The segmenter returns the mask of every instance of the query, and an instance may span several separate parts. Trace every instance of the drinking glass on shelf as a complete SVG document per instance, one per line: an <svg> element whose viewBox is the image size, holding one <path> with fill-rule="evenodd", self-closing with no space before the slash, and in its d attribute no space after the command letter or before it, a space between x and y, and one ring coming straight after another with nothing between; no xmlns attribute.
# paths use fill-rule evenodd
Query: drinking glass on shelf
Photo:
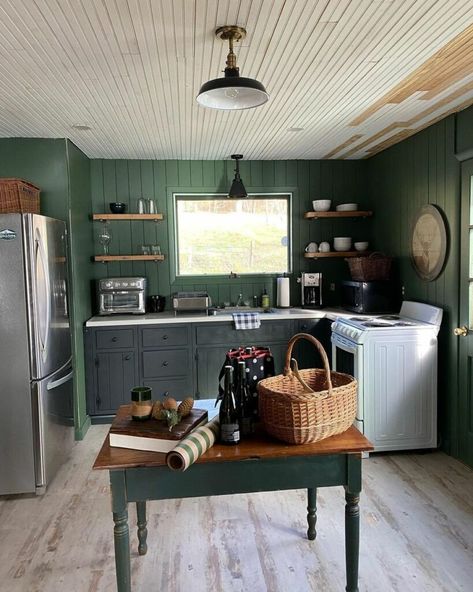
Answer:
<svg viewBox="0 0 473 592"><path fill-rule="evenodd" d="M151 214L155 214L156 212L156 205L154 200L153 199L149 199L148 202L148 212Z"/></svg>
<svg viewBox="0 0 473 592"><path fill-rule="evenodd" d="M149 255L150 253L150 249L149 245L143 245L141 246L142 254L145 255Z"/></svg>
<svg viewBox="0 0 473 592"><path fill-rule="evenodd" d="M139 214L143 214L147 213L147 200L143 198L139 198L137 203L138 205L138 212Z"/></svg>
<svg viewBox="0 0 473 592"><path fill-rule="evenodd" d="M108 223L103 223L99 232L98 238L99 242L102 246L104 251L104 255L109 255L109 245L112 238L110 228Z"/></svg>
<svg viewBox="0 0 473 592"><path fill-rule="evenodd" d="M161 255L161 252L160 245L151 245L151 254L154 255Z"/></svg>

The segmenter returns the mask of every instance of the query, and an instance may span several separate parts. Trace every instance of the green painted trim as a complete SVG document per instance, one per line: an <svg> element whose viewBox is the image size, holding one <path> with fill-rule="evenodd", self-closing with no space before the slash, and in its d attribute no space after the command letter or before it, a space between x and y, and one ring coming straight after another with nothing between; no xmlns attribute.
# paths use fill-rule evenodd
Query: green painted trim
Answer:
<svg viewBox="0 0 473 592"><path fill-rule="evenodd" d="M225 275L216 275L208 276L204 275L182 276L176 276L176 270L177 266L175 249L176 239L176 222L174 212L174 194L179 194L221 196L225 196L220 187L196 187L168 186L166 190L167 196L168 240L169 250L168 254L170 283L177 286L196 283L217 284L232 284L236 281ZM295 222L294 218L295 204L299 204L298 186L276 186L266 187L246 185L247 192L251 194L262 195L280 194L289 196L289 262L290 271L286 275L291 276L297 273L298 266L295 260L297 250L294 245L294 230ZM246 283L263 283L281 275L277 273L268 273L266 274L239 274L237 278Z"/></svg>
<svg viewBox="0 0 473 592"><path fill-rule="evenodd" d="M79 441L83 440L86 434L92 423L91 418L88 414L85 418L85 419L81 425L75 427L75 441Z"/></svg>

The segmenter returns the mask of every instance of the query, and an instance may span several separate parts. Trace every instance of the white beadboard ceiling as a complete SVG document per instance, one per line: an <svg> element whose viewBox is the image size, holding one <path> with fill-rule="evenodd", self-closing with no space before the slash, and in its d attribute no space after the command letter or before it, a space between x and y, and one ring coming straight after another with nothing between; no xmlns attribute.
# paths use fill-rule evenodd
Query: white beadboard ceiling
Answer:
<svg viewBox="0 0 473 592"><path fill-rule="evenodd" d="M473 103L473 63L470 43L473 39L473 0L0 0L0 137L68 137L91 158L184 159L226 159L234 152L242 153L246 159L364 158L411 134L445 115ZM222 75L228 46L213 35L216 27L233 23L247 28L248 36L236 49L241 75L261 80L270 94L270 102L256 109L229 113L202 108L194 101L202 82ZM89 125L91 130L75 130L74 125Z"/></svg>

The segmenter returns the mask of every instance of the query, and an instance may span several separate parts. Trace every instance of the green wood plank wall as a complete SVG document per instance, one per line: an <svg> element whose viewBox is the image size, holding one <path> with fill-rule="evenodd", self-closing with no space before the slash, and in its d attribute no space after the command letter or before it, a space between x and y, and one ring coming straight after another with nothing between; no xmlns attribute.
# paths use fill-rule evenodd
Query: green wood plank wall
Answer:
<svg viewBox="0 0 473 592"><path fill-rule="evenodd" d="M145 275L149 282L149 294L159 293L168 297L177 290L207 289L216 303L235 302L239 293L249 300L256 294L260 296L265 286L275 304L275 277L245 277L236 279L174 280L168 254L173 247L172 229L169 224L169 202L172 191L194 191L227 192L233 177L233 161L175 161L91 160L91 180L93 212L109 212L109 202L120 201L127 203L129 212L137 211L137 199L141 197L154 198L159 212L164 214L165 220L157 224L153 222L123 221L111 223L112 238L111 252L120 254L139 253L142 244L159 244L167 259L162 263L125 262L104 265L96 263L95 278L128 275ZM332 240L334 236L352 236L357 240L371 239L371 220L340 220L308 221L303 219L303 213L311 208L312 199L329 198L338 203L357 201L361 207L366 206L366 161L242 161L241 176L249 192L273 192L286 190L293 192L293 266L291 303L300 305L300 289L296 281L301 271L323 271L327 303L336 303L336 293L328 291L329 284L349 277L347 264L344 260L328 259L315 262L303 258L304 246L310 241ZM95 253L103 252L95 237ZM94 233L97 238L100 222L95 222Z"/></svg>
<svg viewBox="0 0 473 592"><path fill-rule="evenodd" d="M460 210L460 167L455 155L455 115L443 120L368 160L369 193L376 213L376 222L373 226L374 242L381 250L396 257L396 267L405 290L405 298L429 303L441 307L445 312L439 339L439 425L443 448L452 454L457 456L456 428L458 421L457 347L459 339L453 336L453 329L458 324L458 294ZM409 259L409 246L410 230L415 213L425 204L436 204L443 212L448 224L450 243L448 259L443 273L434 282L425 282L418 277Z"/></svg>
<svg viewBox="0 0 473 592"><path fill-rule="evenodd" d="M75 370L74 394L76 438L81 440L88 428L90 421L86 411L84 342L83 337L83 324L92 315L91 296L91 283L90 278L93 271L93 264L91 260L93 253L93 230L90 223L89 214L91 205L90 190L90 160L75 145L68 141L66 145L69 188L69 209L68 207L70 261L69 270L73 286L71 314L73 355Z"/></svg>
<svg viewBox="0 0 473 592"><path fill-rule="evenodd" d="M69 302L71 314L73 348L76 372L74 384L74 405L76 437L81 439L88 426L85 403L84 364L82 333L83 323L91 314L90 279L94 272L90 258L93 254L92 227L88 217L91 208L90 199L90 182L89 159L71 143L63 139L12 138L0 139L0 177L18 177L36 184L41 190L41 213L68 222L70 258L69 273L70 295Z"/></svg>

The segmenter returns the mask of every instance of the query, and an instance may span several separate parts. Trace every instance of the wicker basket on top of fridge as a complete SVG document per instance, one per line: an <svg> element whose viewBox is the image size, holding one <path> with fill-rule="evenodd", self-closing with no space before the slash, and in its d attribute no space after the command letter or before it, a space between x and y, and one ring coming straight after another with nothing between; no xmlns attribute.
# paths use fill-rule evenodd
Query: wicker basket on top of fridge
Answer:
<svg viewBox="0 0 473 592"><path fill-rule="evenodd" d="M40 189L31 183L17 178L0 178L0 214L13 213L29 213L40 214Z"/></svg>

